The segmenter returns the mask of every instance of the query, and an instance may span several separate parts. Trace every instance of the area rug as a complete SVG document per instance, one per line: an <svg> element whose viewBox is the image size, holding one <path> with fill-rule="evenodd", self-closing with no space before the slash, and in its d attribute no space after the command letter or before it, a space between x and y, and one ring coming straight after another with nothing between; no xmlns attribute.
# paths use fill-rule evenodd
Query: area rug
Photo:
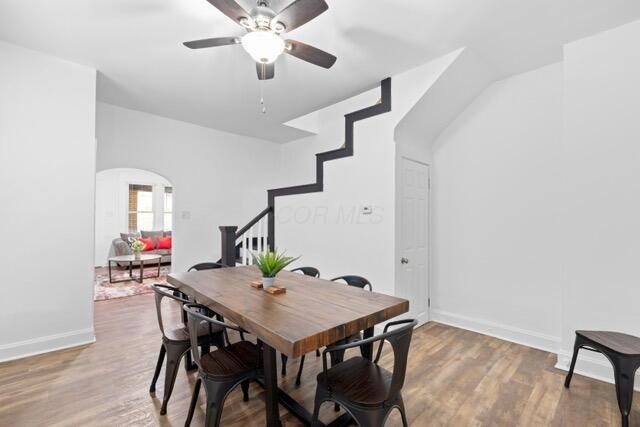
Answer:
<svg viewBox="0 0 640 427"><path fill-rule="evenodd" d="M99 301L149 293L153 292L152 285L158 283L167 284L166 280L167 276L170 272L170 266L162 266L160 270L160 277L156 277L157 271L157 267L151 267L145 268L143 282L140 283L134 280L117 283L110 283L109 279L108 268L104 267L99 267L95 269L94 301ZM112 272L112 276L114 280L121 280L129 277L128 269L118 269L114 268ZM138 277L139 271L136 267L133 272L134 277Z"/></svg>

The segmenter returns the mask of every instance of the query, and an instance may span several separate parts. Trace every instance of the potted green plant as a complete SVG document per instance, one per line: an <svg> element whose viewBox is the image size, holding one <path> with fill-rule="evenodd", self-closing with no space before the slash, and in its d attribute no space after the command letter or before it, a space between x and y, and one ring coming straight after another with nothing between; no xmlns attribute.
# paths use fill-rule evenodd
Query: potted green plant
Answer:
<svg viewBox="0 0 640 427"><path fill-rule="evenodd" d="M284 254L286 253L277 253L277 251L266 251L258 254L253 253L251 254L255 264L262 273L262 282L263 288L268 288L274 285L274 281L277 274L290 264L300 258L298 257L289 257Z"/></svg>
<svg viewBox="0 0 640 427"><path fill-rule="evenodd" d="M140 255L142 250L146 247L145 243L139 240L135 240L131 245L131 249L133 250L135 259L140 259Z"/></svg>

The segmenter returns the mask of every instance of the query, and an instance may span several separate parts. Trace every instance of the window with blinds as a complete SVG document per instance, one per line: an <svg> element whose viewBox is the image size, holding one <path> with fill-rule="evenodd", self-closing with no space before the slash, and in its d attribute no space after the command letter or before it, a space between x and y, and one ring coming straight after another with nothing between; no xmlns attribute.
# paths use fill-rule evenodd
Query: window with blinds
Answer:
<svg viewBox="0 0 640 427"><path fill-rule="evenodd" d="M153 198L153 188L151 185L129 184L129 194L128 223L130 232L134 232L142 230L152 230L154 225Z"/></svg>

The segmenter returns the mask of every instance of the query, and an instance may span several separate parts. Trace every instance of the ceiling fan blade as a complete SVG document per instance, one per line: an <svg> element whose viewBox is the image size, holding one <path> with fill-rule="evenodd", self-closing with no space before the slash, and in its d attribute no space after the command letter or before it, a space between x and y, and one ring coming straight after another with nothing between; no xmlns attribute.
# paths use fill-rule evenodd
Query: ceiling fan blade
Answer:
<svg viewBox="0 0 640 427"><path fill-rule="evenodd" d="M193 49L198 49L229 45L237 44L241 41L236 37L219 37L215 38L211 38L192 41L182 43L187 47Z"/></svg>
<svg viewBox="0 0 640 427"><path fill-rule="evenodd" d="M307 62L314 64L327 69L333 66L337 59L335 56L315 47L293 40L286 40L287 46L285 52Z"/></svg>
<svg viewBox="0 0 640 427"><path fill-rule="evenodd" d="M260 80L266 80L274 78L274 74L275 68L274 63L269 64L257 63L256 64L256 69L259 81Z"/></svg>
<svg viewBox="0 0 640 427"><path fill-rule="evenodd" d="M276 21L284 24L287 32L292 30L308 22L324 12L329 8L325 0L295 0L279 13L274 19Z"/></svg>
<svg viewBox="0 0 640 427"><path fill-rule="evenodd" d="M233 0L207 0L208 2L234 21L239 24L241 19L244 18L251 20L250 14L241 6Z"/></svg>

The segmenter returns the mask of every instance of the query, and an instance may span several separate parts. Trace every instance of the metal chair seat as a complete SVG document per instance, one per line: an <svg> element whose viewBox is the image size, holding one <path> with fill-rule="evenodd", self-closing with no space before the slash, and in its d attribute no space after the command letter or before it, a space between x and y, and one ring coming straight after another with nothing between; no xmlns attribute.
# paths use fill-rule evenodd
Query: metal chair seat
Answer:
<svg viewBox="0 0 640 427"><path fill-rule="evenodd" d="M378 406L385 402L388 396L392 378L392 373L363 357L353 357L329 369L326 374L322 373L318 374L317 378L318 384L322 385L326 387L330 384L331 394L331 398L342 403L350 403L362 406Z"/></svg>
<svg viewBox="0 0 640 427"><path fill-rule="evenodd" d="M257 345L247 341L241 341L221 348L202 356L200 360L202 374L217 379L225 377L232 377L241 375L256 370L256 360L258 360L259 354Z"/></svg>

